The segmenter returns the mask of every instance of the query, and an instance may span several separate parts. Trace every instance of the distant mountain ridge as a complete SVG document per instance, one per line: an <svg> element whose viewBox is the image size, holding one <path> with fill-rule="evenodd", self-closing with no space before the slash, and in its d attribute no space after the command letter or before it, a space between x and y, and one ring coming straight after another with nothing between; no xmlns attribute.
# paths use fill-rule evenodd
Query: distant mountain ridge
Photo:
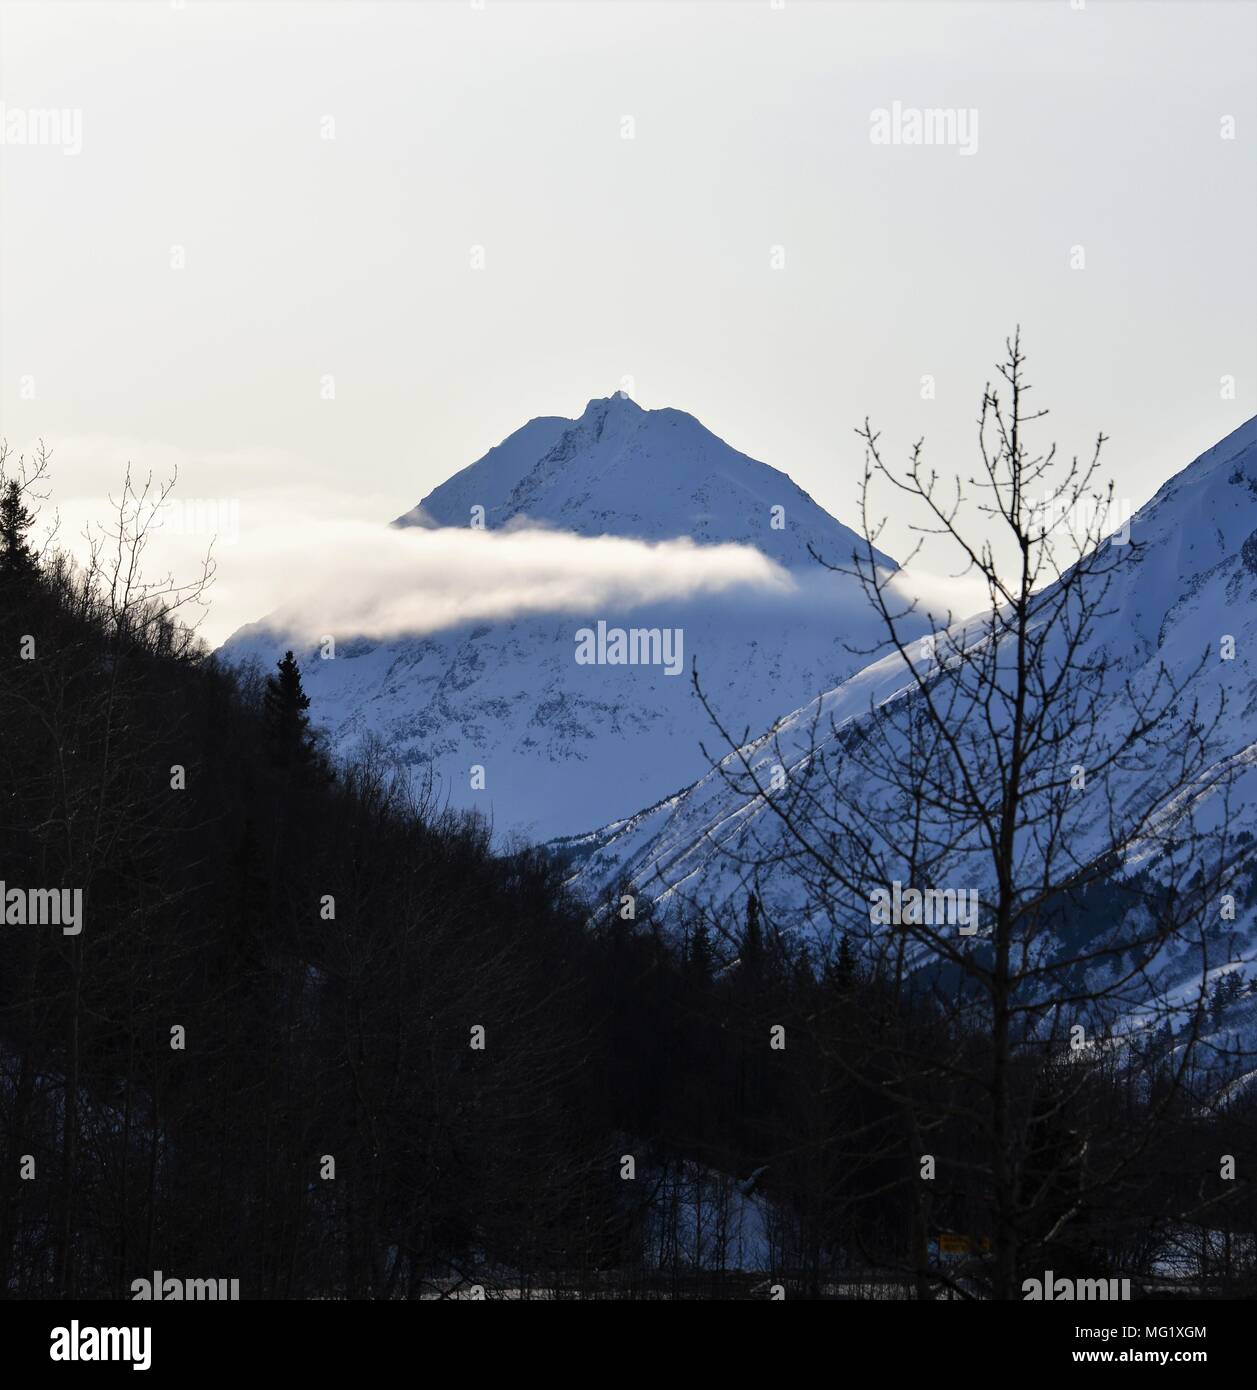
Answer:
<svg viewBox="0 0 1257 1390"><path fill-rule="evenodd" d="M1236 660L1213 664L1204 671L1198 691L1205 697L1226 687L1232 717L1227 730L1237 742L1257 748L1257 421L1254 417L1169 480L1131 520L1131 537L1143 545L1144 560L1123 577L1103 631L1095 636L1120 654L1123 670L1133 674L1160 660L1176 671L1188 669L1200 658L1202 646L1227 634L1235 637ZM572 853L583 839L589 858L579 880L589 889L626 874L651 896L670 896L669 880L701 878L694 860L701 859L712 867L711 885L719 893L715 871L722 836L743 837L747 825L765 818L764 808L729 800L717 773L712 770L681 793L571 841ZM783 716L748 744L768 759L774 737L804 756L804 733L818 708L841 724L866 718L871 708L904 694L912 680L894 653L868 665L817 699ZM1257 795L1245 815L1257 824ZM925 659L918 646L908 651L916 665Z"/></svg>
<svg viewBox="0 0 1257 1390"><path fill-rule="evenodd" d="M1210 744L1212 760L1199 791L1164 807L1166 817L1181 814L1188 806L1206 823L1225 821L1231 834L1257 838L1257 417L1212 447L1170 480L1130 520L1130 537L1141 546L1141 561L1119 570L1090 643L1114 659L1114 681L1099 713L1113 730L1130 718L1125 689L1149 690L1161 665L1178 680L1205 662L1189 693L1201 701L1202 718L1224 694L1227 713ZM803 855L760 796L738 793L712 768L685 789L583 835L561 838L553 847L571 867L571 883L592 901L623 888L664 909L695 903L721 914L727 906L738 909L752 886L773 918L806 927L810 903L797 871ZM871 663L816 699L779 718L742 746L764 783L769 767L784 766L792 779L815 772L820 782L845 776L841 738L860 729L876 730L877 739L896 736L888 721L877 722L877 710L913 693L913 680L897 653ZM1235 970L1257 983L1257 880L1243 882L1227 949L1219 940L1215 976ZM956 847L957 881L981 885L983 852ZM1105 843L1103 816L1090 828L1081 809L1076 846L1085 859L1090 836L1097 856ZM1208 779L1226 766L1237 773L1231 803L1225 806ZM1174 960L1166 960L1160 983L1168 992L1181 986ZM929 657L920 640L907 649L914 666L928 670ZM1245 1003L1252 1035L1257 1038L1257 998ZM1130 865L1156 872L1156 860L1136 854ZM1233 659L1221 655L1227 637L1233 639ZM716 750L734 768L738 754ZM826 930L823 912L814 927Z"/></svg>

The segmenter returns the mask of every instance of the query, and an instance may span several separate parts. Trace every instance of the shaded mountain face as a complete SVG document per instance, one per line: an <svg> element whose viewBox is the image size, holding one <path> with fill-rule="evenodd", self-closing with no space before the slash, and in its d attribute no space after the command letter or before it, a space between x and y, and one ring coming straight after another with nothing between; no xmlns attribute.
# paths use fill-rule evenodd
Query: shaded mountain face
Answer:
<svg viewBox="0 0 1257 1390"><path fill-rule="evenodd" d="M1100 733L1115 742L1135 718L1132 700L1153 691L1163 667L1177 683L1198 670L1178 711L1185 716L1194 698L1203 716L1225 699L1225 712L1209 739L1208 766L1193 789L1159 807L1165 825L1189 812L1206 829L1225 823L1233 835L1257 835L1257 418L1245 424L1174 477L1130 521L1130 536L1138 551L1117 568L1087 647L1076 658L1101 652L1113 665L1099 704ZM559 846L575 865L574 884L594 900L622 884L665 908L696 900L710 907L741 903L752 884L776 920L806 922L817 898L804 887L807 858L763 799L712 770L672 797ZM871 730L881 740L900 737L897 721L879 713L912 694L913 679L898 654L872 662L744 746L764 785L773 766L785 767L791 780L815 778L818 786L852 776L844 759L845 740ZM1257 891L1250 878L1240 885L1236 922L1216 944L1216 971L1257 977ZM1101 854L1108 842L1106 817L1080 796L1076 818L1065 828L1082 863ZM991 870L984 845L960 842L952 858L955 881L986 891ZM1139 778L1118 768L1111 773L1118 809L1149 795ZM1195 963L1166 960L1159 984L1170 993L1190 976ZM1157 873L1157 853L1144 847L1133 852L1123 870ZM1228 803L1209 783L1226 767L1236 775ZM930 671L923 642L908 648L914 667ZM1029 841L1023 848L1023 868L1037 851ZM1257 1037L1257 998L1247 1005ZM726 769L738 778L736 755L727 755ZM976 639L981 623L959 624ZM825 917L818 913L815 930L825 930Z"/></svg>
<svg viewBox="0 0 1257 1390"><path fill-rule="evenodd" d="M861 666L879 631L855 582L824 570L809 554L809 546L832 563L848 563L859 539L779 471L735 451L688 414L672 409L646 411L619 393L591 401L579 419L536 418L439 487L393 524L406 529L540 527L581 536L750 546L783 568L792 582L777 593L746 589L609 608L568 604L552 612L381 640L337 632L336 658L324 661L273 617L237 631L222 648L229 660L256 659L269 667L288 645L298 653L313 718L344 753L372 734L420 776L432 775L438 797L456 807L481 810L502 834L545 839L586 829L675 792L711 766L701 745L720 751L723 742L692 688L693 665L720 718L739 732L762 726L807 695L829 688ZM615 629L678 633L671 663L615 664Z"/></svg>

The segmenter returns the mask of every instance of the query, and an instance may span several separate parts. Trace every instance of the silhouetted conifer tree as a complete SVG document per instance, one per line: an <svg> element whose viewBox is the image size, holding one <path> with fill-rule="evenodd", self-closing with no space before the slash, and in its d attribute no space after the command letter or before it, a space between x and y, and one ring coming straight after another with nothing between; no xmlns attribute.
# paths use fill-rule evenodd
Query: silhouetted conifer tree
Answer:
<svg viewBox="0 0 1257 1390"><path fill-rule="evenodd" d="M307 712L311 701L303 690L299 668L290 649L277 664L277 673L267 678L264 700L265 715L274 758L280 766L291 767L303 765L309 762L313 749Z"/></svg>
<svg viewBox="0 0 1257 1390"><path fill-rule="evenodd" d="M749 975L757 975L763 970L764 956L763 938L759 920L759 901L755 893L748 893L746 920L740 951L740 958L743 970Z"/></svg>
<svg viewBox="0 0 1257 1390"><path fill-rule="evenodd" d="M16 479L9 479L0 492L0 582L17 583L28 581L34 576L37 567L35 557L26 540L26 536L34 522L34 516L25 505L20 485Z"/></svg>
<svg viewBox="0 0 1257 1390"><path fill-rule="evenodd" d="M692 983L704 985L710 983L713 971L713 950L709 931L706 923L700 920L691 936L686 961L687 971Z"/></svg>

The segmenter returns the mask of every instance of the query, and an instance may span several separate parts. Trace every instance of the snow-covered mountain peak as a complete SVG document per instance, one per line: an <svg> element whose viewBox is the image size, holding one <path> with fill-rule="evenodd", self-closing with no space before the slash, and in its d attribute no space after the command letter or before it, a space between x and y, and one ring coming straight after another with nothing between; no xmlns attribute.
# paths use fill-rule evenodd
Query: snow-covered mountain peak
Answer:
<svg viewBox="0 0 1257 1390"><path fill-rule="evenodd" d="M394 523L401 526L463 526L480 523L490 530L533 523L586 535L616 535L652 540L689 538L700 544L736 543L752 545L786 568L815 570L808 546L838 563L849 560L857 539L784 473L737 451L690 414L671 408L644 410L623 391L589 401L579 418L539 417L435 489ZM896 567L888 556L879 557L888 568Z"/></svg>
<svg viewBox="0 0 1257 1390"><path fill-rule="evenodd" d="M334 747L348 751L368 734L378 736L454 805L482 810L499 829L541 838L584 830L687 785L709 765L701 747L715 732L689 681L657 664L577 663L576 634L601 622L668 634L681 645L684 670L696 663L723 716L738 727L760 725L854 672L877 634L855 581L820 570L808 547L838 563L849 559L859 540L784 474L737 451L690 415L675 409L646 410L620 392L590 401L578 418L535 418L435 489L394 525L421 528L484 528L489 549L494 531L535 527L583 536L750 546L791 571L794 582L768 593L699 593L573 602L570 589L552 611L379 640L340 631L336 659L321 660L274 615L236 633L223 648L231 659L255 658L267 667L289 646L298 652L314 719L327 730Z"/></svg>

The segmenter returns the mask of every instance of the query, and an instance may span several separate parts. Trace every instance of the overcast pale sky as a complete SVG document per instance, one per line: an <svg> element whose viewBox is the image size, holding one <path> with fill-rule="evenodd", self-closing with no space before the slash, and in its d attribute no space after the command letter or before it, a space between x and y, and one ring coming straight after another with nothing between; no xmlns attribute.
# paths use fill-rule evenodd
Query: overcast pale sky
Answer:
<svg viewBox="0 0 1257 1390"><path fill-rule="evenodd" d="M1257 7L1250 3L1021 2L872 4L804 0L685 3L335 3L108 3L0 5L0 296L0 430L17 449L41 434L56 451L56 497L69 535L131 462L160 470L180 462L184 496L238 500L239 538L225 547L211 639L274 607L294 581L276 538L299 527L317 548L326 522L386 521L536 414L579 414L587 399L626 384L641 405L685 408L738 448L785 470L841 519L852 520L860 449L852 428L870 414L894 452L923 432L939 467L969 469L977 400L1007 331L1020 321L1039 398L1063 448L1083 450L1103 427L1119 492L1139 505L1173 472L1257 410ZM874 143L874 111L966 112L963 144ZM31 143L29 112L72 111L55 143ZM902 555L909 540L893 523L882 546Z"/></svg>

